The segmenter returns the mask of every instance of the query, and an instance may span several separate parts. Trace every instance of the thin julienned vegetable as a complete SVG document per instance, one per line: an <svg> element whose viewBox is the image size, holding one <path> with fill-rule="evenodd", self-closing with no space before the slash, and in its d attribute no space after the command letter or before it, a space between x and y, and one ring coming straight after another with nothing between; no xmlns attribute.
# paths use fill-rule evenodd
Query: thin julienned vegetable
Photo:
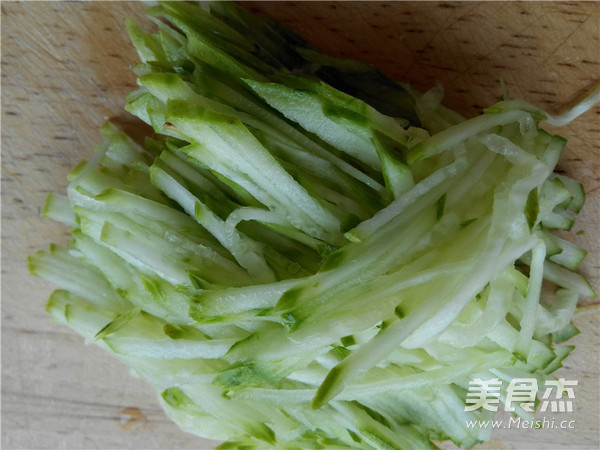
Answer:
<svg viewBox="0 0 600 450"><path fill-rule="evenodd" d="M430 448L433 440L450 440L467 448L490 438L491 429L466 427L467 421L489 418L489 411L465 409L469 380L501 377L549 380L573 347L558 345L579 332L569 321L581 296L596 296L587 281L576 272L586 252L553 232L571 228L585 198L579 182L553 172L566 140L541 130L540 122L562 124L597 102L597 86L564 114L555 117L526 102L507 98L469 120L442 106L439 88L424 94L386 79L367 65L323 55L277 23L253 16L231 2L213 3L208 9L186 2L160 2L147 10L158 31L148 35L130 20L126 25L142 62L134 66L140 88L128 96L126 110L154 128L143 147L108 122L101 128L104 139L91 159L72 170L66 195L49 194L43 216L71 226L73 241L68 247L53 246L28 258L31 273L58 285L46 307L53 317L110 352L158 390L164 410L185 431L225 442L221 448ZM529 420L533 414L516 402L516 414ZM550 298L541 295L544 282L555 286ZM499 395L506 402L506 385Z"/></svg>

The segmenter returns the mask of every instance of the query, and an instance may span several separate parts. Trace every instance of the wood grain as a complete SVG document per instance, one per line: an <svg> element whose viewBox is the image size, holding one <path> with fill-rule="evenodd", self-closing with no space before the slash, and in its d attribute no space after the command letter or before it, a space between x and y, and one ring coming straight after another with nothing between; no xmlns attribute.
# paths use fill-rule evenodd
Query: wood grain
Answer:
<svg viewBox="0 0 600 450"><path fill-rule="evenodd" d="M106 117L118 117L123 124L132 122L122 110L125 95L136 86L128 65L137 60L122 25L123 16L141 18L145 6L135 2L2 2L2 441L2 448L116 448L175 448L198 449L211 448L213 444L182 432L161 412L152 389L131 376L123 365L97 347L84 345L81 339L64 327L51 323L43 307L53 286L28 276L24 257L51 242L66 242L69 236L65 228L39 217L45 196L49 191L64 191L68 171L79 160L90 156L99 139L98 127ZM600 11L598 3L408 2L310 2L247 2L245 6L283 21L311 42L330 53L369 61L388 75L425 90L440 82L447 88L446 104L469 116L495 101L500 93L498 78L503 75L512 94L548 108L560 104L598 75L600 48L598 30ZM579 346L562 371L564 378L579 379L574 416L577 430L500 430L484 448L598 448L598 309L591 305L575 317L582 334L573 340ZM591 251L583 269L598 289L599 124L597 108L559 132L571 140L560 167L584 182L589 198L576 229L587 233L573 237ZM589 298L581 304L594 304Z"/></svg>

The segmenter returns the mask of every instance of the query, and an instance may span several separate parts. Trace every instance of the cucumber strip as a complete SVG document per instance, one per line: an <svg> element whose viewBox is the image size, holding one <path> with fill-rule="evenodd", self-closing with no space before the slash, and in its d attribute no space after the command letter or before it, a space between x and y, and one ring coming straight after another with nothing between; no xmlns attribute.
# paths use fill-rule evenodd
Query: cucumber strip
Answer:
<svg viewBox="0 0 600 450"><path fill-rule="evenodd" d="M568 209L574 213L579 213L584 205L585 199L585 192L581 183L568 177L563 175L557 174L556 176L563 184L569 192L571 194L572 198L568 205Z"/></svg>
<svg viewBox="0 0 600 450"><path fill-rule="evenodd" d="M82 258L72 255L67 248L52 244L48 252L40 251L29 257L27 261L30 273L52 282L63 289L86 299L101 308L120 310L123 300L98 270Z"/></svg>
<svg viewBox="0 0 600 450"><path fill-rule="evenodd" d="M266 108L256 99L230 85L222 82L214 76L206 76L201 77L201 86L205 86L206 94L218 95L219 99L240 111L248 114L242 115L238 113L237 117L245 123L255 128L262 130L272 137L299 151L306 151L329 162L340 170L381 194L385 191L384 187L368 175L353 166L333 152L331 148L326 148L326 144L317 141L314 136L307 135L287 122L281 116ZM202 76L204 71L194 73Z"/></svg>
<svg viewBox="0 0 600 450"><path fill-rule="evenodd" d="M340 243L339 230L339 222L326 210L306 193L305 189L298 185L241 123L227 121L202 109L178 102L170 101L167 107L172 109L167 115L169 120L183 132L203 143L201 148L196 144L182 150L200 160L210 160L209 166L240 184L272 210L281 210L281 214L292 224L308 234L333 243ZM203 115L208 122L199 121ZM293 209L288 205L296 205Z"/></svg>
<svg viewBox="0 0 600 450"><path fill-rule="evenodd" d="M367 134L368 130L361 126L355 127L351 130L333 120L322 112L322 100L311 92L296 90L277 83L263 83L250 79L245 81L250 87L254 91L270 105L289 119L300 124L304 129L317 135L323 140L372 168L377 170L381 168L380 162L375 149L370 141L371 136Z"/></svg>
<svg viewBox="0 0 600 450"><path fill-rule="evenodd" d="M259 283L266 283L275 281L275 275L268 266L258 245L245 236L232 229L226 228L225 223L204 204L194 196L166 172L157 166L152 166L151 171L151 177L153 184L162 190L168 196L179 203L188 214L193 217L219 241L236 259L241 266Z"/></svg>
<svg viewBox="0 0 600 450"><path fill-rule="evenodd" d="M57 290L52 293L45 309L50 313L53 319L68 326L84 337L87 343L94 343L98 345L98 342L94 340L94 336L104 327L113 320L115 316L114 312L98 306L79 296L71 292L63 290ZM101 343L101 347L106 347Z"/></svg>
<svg viewBox="0 0 600 450"><path fill-rule="evenodd" d="M42 217L47 218L62 223L71 227L77 227L76 217L73 211L73 208L68 198L68 197L55 193L49 193L46 198L46 200L42 214Z"/></svg>
<svg viewBox="0 0 600 450"><path fill-rule="evenodd" d="M437 134L422 141L408 150L406 156L407 162L411 165L418 161L438 154L453 147L478 134L502 125L517 121L528 113L524 111L518 110L510 110L499 113L482 115L455 125Z"/></svg>
<svg viewBox="0 0 600 450"><path fill-rule="evenodd" d="M234 340L220 340L194 341L162 339L134 338L124 337L107 337L103 339L106 344L114 352L121 355L161 359L193 359L197 358L214 359L223 357L235 342Z"/></svg>
<svg viewBox="0 0 600 450"><path fill-rule="evenodd" d="M528 357L531 341L534 331L536 319L537 306L539 303L543 278L543 266L546 254L546 248L541 240L532 249L532 253L528 288L523 307L522 320L521 318L519 337L516 344L515 352L518 357L526 361Z"/></svg>
<svg viewBox="0 0 600 450"><path fill-rule="evenodd" d="M587 254L587 251L545 230L541 232L541 236L547 247L552 247L554 250L553 254L549 254L549 259L555 263L565 267L570 270L577 270L582 261L584 260Z"/></svg>
<svg viewBox="0 0 600 450"><path fill-rule="evenodd" d="M236 288L230 288L203 293L194 297L190 315L195 319L199 321L210 321L211 319L218 320L219 318L226 319L231 316L249 311L255 310L259 311L272 308L283 293L289 289L300 283L303 279L291 279L265 285L251 286Z"/></svg>
<svg viewBox="0 0 600 450"><path fill-rule="evenodd" d="M449 185L455 177L460 176L467 168L467 160L460 158L449 166L440 169L429 177L419 182L409 191L395 200L385 208L381 210L372 218L363 222L345 235L352 241L360 241L375 233L379 229L393 220L397 222L399 217L403 219L406 215L404 212L411 206L410 211L413 215L416 208L425 208L427 203L435 201L433 197L437 200L444 192L449 189Z"/></svg>
<svg viewBox="0 0 600 450"><path fill-rule="evenodd" d="M469 347L474 342L479 342L485 338L489 332L495 328L506 315L508 309L508 305L512 300L515 287L503 272L500 276L490 281L489 293L486 302L485 307L481 313L468 322L460 322L456 321L440 335L440 341L449 343L458 348L462 348Z"/></svg>
<svg viewBox="0 0 600 450"><path fill-rule="evenodd" d="M541 305L537 305L537 312L535 324L535 336L543 336L552 333L559 332L569 326L570 321L576 309L579 297L577 292L566 289L559 289L555 295L552 304L548 309Z"/></svg>

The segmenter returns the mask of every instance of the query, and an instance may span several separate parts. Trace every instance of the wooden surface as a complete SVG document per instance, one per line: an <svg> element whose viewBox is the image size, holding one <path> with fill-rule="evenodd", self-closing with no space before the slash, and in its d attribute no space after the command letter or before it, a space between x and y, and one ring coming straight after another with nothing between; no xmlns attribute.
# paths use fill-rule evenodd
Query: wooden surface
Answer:
<svg viewBox="0 0 600 450"><path fill-rule="evenodd" d="M161 412L152 389L130 375L124 366L95 346L85 346L77 335L50 321L43 307L53 286L28 276L24 257L52 242L67 242L66 228L39 218L47 191L64 191L68 171L80 158L89 157L99 138L98 127L106 117L117 117L124 125L131 121L122 110L125 94L133 89L136 81L127 66L136 59L121 22L124 16L140 17L144 7L141 3L109 2L70 3L65 2L2 3L2 448L116 448L176 448L197 449L212 448L210 443L179 431ZM428 3L251 3L245 5L277 18L321 48L335 54L369 61L388 75L425 90L440 82L446 87L447 105L471 117L500 96L498 77L503 76L512 94L551 110L600 74L599 5L593 2L581 3ZM583 333L572 341L579 347L566 362L562 377L579 380L573 414L564 417L576 421L575 430L499 430L483 448L598 448L598 310L596 300L585 299L575 320ZM598 290L599 108L559 131L570 141L559 167L584 182L589 200L575 229L586 233L573 237L591 251L583 269Z"/></svg>

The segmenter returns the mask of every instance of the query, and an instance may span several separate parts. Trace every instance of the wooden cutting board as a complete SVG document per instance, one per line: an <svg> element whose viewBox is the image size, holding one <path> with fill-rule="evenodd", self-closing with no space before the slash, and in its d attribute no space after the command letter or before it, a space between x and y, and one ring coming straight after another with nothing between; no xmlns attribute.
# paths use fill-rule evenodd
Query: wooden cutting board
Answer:
<svg viewBox="0 0 600 450"><path fill-rule="evenodd" d="M2 448L196 448L211 448L213 444L182 432L161 413L153 390L127 373L127 368L93 345L86 346L76 334L50 321L43 307L53 286L28 276L24 257L52 242L65 243L69 237L64 227L41 219L40 212L47 192L64 191L68 170L82 158L88 158L99 139L98 126L109 116L130 130L132 119L123 112L124 96L136 86L128 65L137 59L125 33L122 18L126 15L140 20L144 7L141 3L117 2L2 2L2 417ZM590 82L600 74L600 4L564 2L406 2L264 3L248 2L245 6L279 19L320 48L334 54L368 61L390 76L426 91L440 81L447 90L447 105L470 117L500 97L498 78L502 76L512 94L551 110ZM498 430L485 448L598 448L598 300L583 299L575 321L583 333L572 341L579 347L568 360L561 376L579 380L573 412L566 418L576 421L574 430ZM591 251L582 269L598 290L599 111L598 107L559 132L570 139L559 168L582 181L588 193L588 202L574 231L586 231L572 238Z"/></svg>

